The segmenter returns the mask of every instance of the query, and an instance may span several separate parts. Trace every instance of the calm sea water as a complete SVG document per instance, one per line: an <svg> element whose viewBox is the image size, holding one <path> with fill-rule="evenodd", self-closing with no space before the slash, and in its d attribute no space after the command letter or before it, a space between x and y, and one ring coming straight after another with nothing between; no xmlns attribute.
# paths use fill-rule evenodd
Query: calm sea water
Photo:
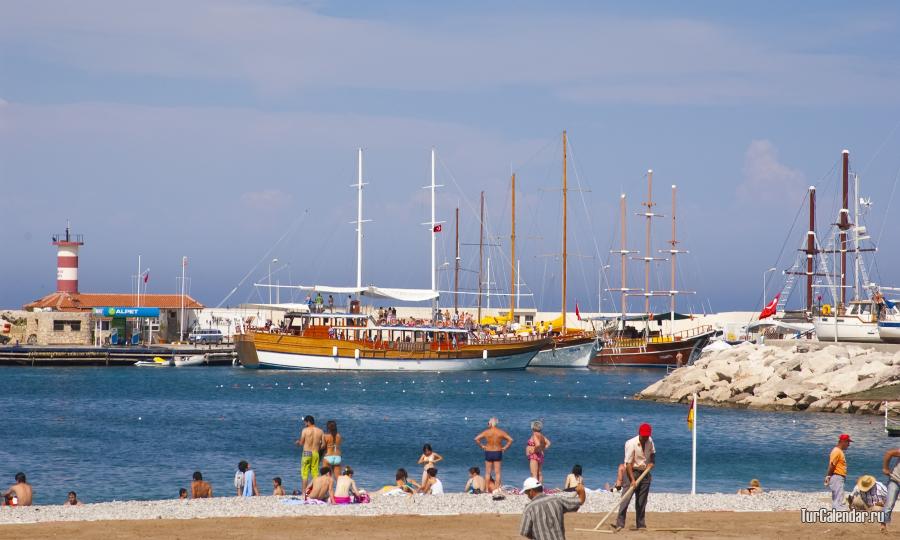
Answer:
<svg viewBox="0 0 900 540"><path fill-rule="evenodd" d="M344 460L355 468L358 483L371 490L392 482L396 468L405 467L416 478L422 474L416 463L423 443L429 442L446 460L438 465L446 490L461 491L471 465L483 466L483 455L471 440L494 414L517 441L504 460L504 483L519 484L529 474L523 451L531 420L540 418L553 445L546 454L545 483L559 486L574 463L583 465L588 488L612 481L626 441L643 421L652 423L658 455L654 483L655 490L686 492L690 490L691 435L686 426L686 406L651 403L624 399L661 376L661 371L617 368L599 372L583 370L532 370L502 373L426 374L349 374L244 370L239 368L68 368L7 368L0 370L0 481L4 488L18 470L26 472L39 504L63 503L68 490L76 490L85 501L170 498L189 485L192 472L200 469L219 495L233 495L232 478L238 460L247 459L257 471L261 493L271 493L271 477L281 476L288 491L299 487L299 449L294 446L302 416L312 413L320 425L334 418L345 439ZM766 488L820 490L828 453L839 432L850 432L857 443L847 452L851 477L880 471L880 456L892 443L883 433L881 418L823 414L773 413L701 408L699 418L698 491L731 492L758 477Z"/></svg>

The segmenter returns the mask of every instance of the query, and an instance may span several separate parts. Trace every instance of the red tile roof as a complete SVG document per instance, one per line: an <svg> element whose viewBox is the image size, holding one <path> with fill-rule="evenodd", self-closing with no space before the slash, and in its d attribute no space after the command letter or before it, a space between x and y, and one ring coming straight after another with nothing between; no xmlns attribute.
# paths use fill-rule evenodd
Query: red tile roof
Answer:
<svg viewBox="0 0 900 540"><path fill-rule="evenodd" d="M132 294L78 293L55 292L22 307L26 310L33 310L37 308L48 308L58 311L86 311L96 307L136 307L136 295ZM140 307L155 307L163 309L181 309L181 296L176 294L143 294L140 298ZM184 295L184 307L188 309L203 309L203 305L188 295Z"/></svg>

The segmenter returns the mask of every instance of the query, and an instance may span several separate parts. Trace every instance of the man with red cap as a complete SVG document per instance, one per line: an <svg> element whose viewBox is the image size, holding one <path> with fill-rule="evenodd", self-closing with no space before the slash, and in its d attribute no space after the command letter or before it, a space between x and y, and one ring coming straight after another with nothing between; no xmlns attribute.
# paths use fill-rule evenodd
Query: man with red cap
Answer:
<svg viewBox="0 0 900 540"><path fill-rule="evenodd" d="M655 463L655 447L651 437L652 429L650 424L644 423L639 426L638 435L626 441L624 463L626 468L627 484L622 488L627 491L634 484L637 477L653 468ZM646 508L651 482L651 475L648 471L645 477L640 481L629 496L621 501L617 520L614 529L624 529L627 512L632 496L635 495L636 525L638 529L646 528L645 517Z"/></svg>
<svg viewBox="0 0 900 540"><path fill-rule="evenodd" d="M836 510L846 510L847 508L844 492L844 484L847 473L847 465L845 455L845 451L849 447L852 440L848 434L841 434L836 445L830 453L828 469L825 477L824 484L830 488L832 495L832 508Z"/></svg>

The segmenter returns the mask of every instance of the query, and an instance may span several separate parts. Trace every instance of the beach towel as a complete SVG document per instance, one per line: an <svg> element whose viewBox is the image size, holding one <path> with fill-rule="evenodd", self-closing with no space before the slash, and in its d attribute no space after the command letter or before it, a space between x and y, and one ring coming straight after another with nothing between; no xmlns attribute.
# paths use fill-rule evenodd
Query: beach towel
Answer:
<svg viewBox="0 0 900 540"><path fill-rule="evenodd" d="M282 500L282 504L293 505L324 505L328 503L317 499L303 499L299 497L290 497L290 498Z"/></svg>
<svg viewBox="0 0 900 540"><path fill-rule="evenodd" d="M389 490L386 490L382 491L382 495L387 496L402 496L407 494L401 489L396 487Z"/></svg>

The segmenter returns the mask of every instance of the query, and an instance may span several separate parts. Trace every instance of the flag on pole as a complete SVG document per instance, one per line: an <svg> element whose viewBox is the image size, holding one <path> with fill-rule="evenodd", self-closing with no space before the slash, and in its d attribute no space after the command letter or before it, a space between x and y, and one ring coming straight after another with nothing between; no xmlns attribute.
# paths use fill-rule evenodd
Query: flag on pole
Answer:
<svg viewBox="0 0 900 540"><path fill-rule="evenodd" d="M778 301L780 297L780 293L778 293L771 302L764 307L759 316L759 320L769 317L776 314Z"/></svg>
<svg viewBox="0 0 900 540"><path fill-rule="evenodd" d="M436 224L435 226L434 224L433 231L434 233L438 233L442 231L442 224Z"/></svg>
<svg viewBox="0 0 900 540"><path fill-rule="evenodd" d="M693 398L690 403L690 406L687 418L687 423L689 431L693 431L694 427L694 416L695 402Z"/></svg>
<svg viewBox="0 0 900 540"><path fill-rule="evenodd" d="M185 269L188 263L188 258L187 256L183 256L182 261L182 265Z"/></svg>
<svg viewBox="0 0 900 540"><path fill-rule="evenodd" d="M149 280L150 270L149 268L144 272L143 277L143 283L146 284L147 284Z"/></svg>
<svg viewBox="0 0 900 540"><path fill-rule="evenodd" d="M575 312L577 319L577 320L581 321L582 319L580 313L579 307L577 302L576 300L575 307Z"/></svg>

